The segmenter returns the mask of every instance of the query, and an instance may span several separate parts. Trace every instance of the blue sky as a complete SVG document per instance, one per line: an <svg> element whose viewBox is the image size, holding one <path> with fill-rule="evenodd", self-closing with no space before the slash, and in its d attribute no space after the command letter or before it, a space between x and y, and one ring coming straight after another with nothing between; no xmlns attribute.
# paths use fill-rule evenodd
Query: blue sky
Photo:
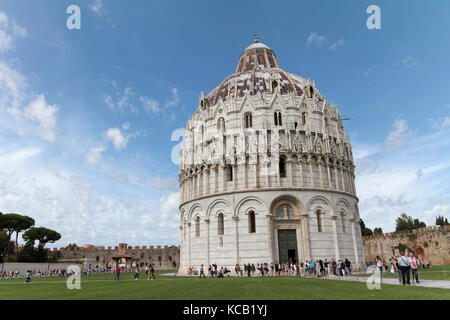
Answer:
<svg viewBox="0 0 450 320"><path fill-rule="evenodd" d="M393 231L395 217L404 211L433 225L436 214L450 217L450 19L450 4L446 1L344 1L258 1L150 1L132 0L46 1L3 0L0 7L0 211L28 214L36 218L38 224L59 230L63 237L56 246L75 242L79 244L114 245L123 240L132 245L179 244L177 166L171 162L172 131L185 126L187 118L195 111L200 91L207 93L235 70L238 57L258 32L261 41L274 50L283 69L315 80L316 85L329 102L336 103L343 116L353 118L345 123L352 141L357 167L357 189L362 219L371 227L380 226L386 231ZM68 30L66 8L74 3L81 7L81 30ZM366 9L371 3L381 7L381 30L368 30Z"/></svg>

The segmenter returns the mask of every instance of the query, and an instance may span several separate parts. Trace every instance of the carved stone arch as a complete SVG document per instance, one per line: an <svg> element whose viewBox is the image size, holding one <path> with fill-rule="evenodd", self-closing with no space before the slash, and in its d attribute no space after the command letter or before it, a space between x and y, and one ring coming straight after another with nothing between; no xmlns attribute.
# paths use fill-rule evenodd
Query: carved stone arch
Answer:
<svg viewBox="0 0 450 320"><path fill-rule="evenodd" d="M313 112L313 110L307 98L306 99L306 95L304 95L300 103L300 110L302 111L304 110L309 113L307 114L312 114Z"/></svg>
<svg viewBox="0 0 450 320"><path fill-rule="evenodd" d="M267 207L263 200L260 199L260 198L253 196L248 196L250 197L246 197L239 201L237 205L236 204L235 216L239 214L241 207L245 205L246 202L255 201L259 203L264 209L265 213L267 213ZM256 215L259 211L254 208L253 209L255 212ZM246 214L248 211L248 207L246 210Z"/></svg>
<svg viewBox="0 0 450 320"><path fill-rule="evenodd" d="M242 101L238 109L240 113L241 112L243 114L246 112L250 112L254 113L256 109L256 107L253 100L248 92L244 95L244 96Z"/></svg>
<svg viewBox="0 0 450 320"><path fill-rule="evenodd" d="M311 199L310 199L306 207L307 209L307 214L313 213L317 210L314 209L319 206L323 207L326 207L327 206L329 210L330 216L335 216L335 213L334 208L331 202L326 198L322 196L315 196ZM326 209L324 208L323 209L325 214L326 213L327 213Z"/></svg>
<svg viewBox="0 0 450 320"><path fill-rule="evenodd" d="M233 214L232 207L232 205L227 201L223 199L216 199L209 205L206 211L206 219L210 219L211 213L211 212L217 204L222 203L226 205L229 209L231 213L231 215ZM225 214L227 213L222 210L224 214L224 216L227 215ZM220 209L217 211L218 212ZM215 214L214 212L213 214Z"/></svg>
<svg viewBox="0 0 450 320"><path fill-rule="evenodd" d="M287 204L293 207L295 216L297 218L305 214L305 208L301 201L300 201L296 198L294 196L288 195L281 195L273 200L270 207L270 214L272 214L272 216L276 217L276 210L279 206L283 204Z"/></svg>
<svg viewBox="0 0 450 320"><path fill-rule="evenodd" d="M194 216L195 218L198 214L202 218L201 216L202 212L202 208L199 203L194 203L189 210L188 217L188 222L190 222L194 220ZM196 209L199 209L200 213L195 212Z"/></svg>

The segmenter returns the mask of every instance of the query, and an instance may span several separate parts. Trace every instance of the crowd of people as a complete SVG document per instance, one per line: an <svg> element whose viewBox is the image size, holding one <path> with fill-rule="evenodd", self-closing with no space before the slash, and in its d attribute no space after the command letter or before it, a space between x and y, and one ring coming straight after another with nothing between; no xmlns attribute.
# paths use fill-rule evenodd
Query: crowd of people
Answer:
<svg viewBox="0 0 450 320"><path fill-rule="evenodd" d="M400 284L405 285L411 285L411 279L417 283L420 283L419 276L419 271L422 266L423 269L431 267L431 261L423 262L412 252L410 252L408 257L403 254L397 257L393 257L387 262L378 256L376 258L372 263L367 263L367 265L376 265L376 266L381 278L383 276L383 272L387 273L398 274L398 279Z"/></svg>
<svg viewBox="0 0 450 320"><path fill-rule="evenodd" d="M292 262L279 264L277 263L264 263L250 264L250 263L242 265L236 264L234 270L234 275L238 277L271 276L307 276L312 277L341 276L350 276L352 273L352 264L347 258L343 259L310 259L297 263ZM208 266L208 273L209 277L223 278L223 277L233 275L232 271L225 267L219 267L215 263ZM201 265L199 271L192 267L188 270L188 275L198 275L201 277L206 278L205 271L205 266Z"/></svg>

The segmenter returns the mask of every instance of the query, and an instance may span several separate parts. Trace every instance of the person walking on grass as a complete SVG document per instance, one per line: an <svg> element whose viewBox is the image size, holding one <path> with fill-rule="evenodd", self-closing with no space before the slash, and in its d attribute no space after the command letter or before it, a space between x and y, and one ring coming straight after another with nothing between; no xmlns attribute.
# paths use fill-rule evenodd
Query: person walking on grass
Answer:
<svg viewBox="0 0 450 320"><path fill-rule="evenodd" d="M31 283L31 272L30 274L29 270L27 270L26 275L26 279L25 283Z"/></svg>
<svg viewBox="0 0 450 320"><path fill-rule="evenodd" d="M115 273L115 280L120 280L120 271L121 271L119 266L116 266Z"/></svg>
<svg viewBox="0 0 450 320"><path fill-rule="evenodd" d="M419 279L419 275L420 261L415 257L413 252L411 252L410 255L409 259L411 271L412 279L416 281L416 283L420 283Z"/></svg>
<svg viewBox="0 0 450 320"><path fill-rule="evenodd" d="M380 257L378 255L376 258L376 265L378 272L379 270L380 278L382 278L382 274L383 270L382 271L383 265L383 263Z"/></svg>
<svg viewBox="0 0 450 320"><path fill-rule="evenodd" d="M155 276L155 271L153 265L150 265L149 269L148 278L147 280L152 280L156 279Z"/></svg>
<svg viewBox="0 0 450 320"><path fill-rule="evenodd" d="M346 258L344 262L346 272L348 273L346 274L350 276L351 274L351 262Z"/></svg>
<svg viewBox="0 0 450 320"><path fill-rule="evenodd" d="M200 267L200 280L202 277L206 279L206 277L204 271L204 266L203 263Z"/></svg>
<svg viewBox="0 0 450 320"><path fill-rule="evenodd" d="M134 280L139 280L139 269L137 266L135 269L135 273Z"/></svg>

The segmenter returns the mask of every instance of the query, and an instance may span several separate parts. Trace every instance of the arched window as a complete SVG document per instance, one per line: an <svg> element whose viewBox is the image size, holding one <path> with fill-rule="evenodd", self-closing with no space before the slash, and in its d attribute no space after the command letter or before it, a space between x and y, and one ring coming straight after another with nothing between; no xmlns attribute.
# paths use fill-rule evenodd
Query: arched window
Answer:
<svg viewBox="0 0 450 320"><path fill-rule="evenodd" d="M302 124L305 125L306 124L307 114L308 113L304 112L302 114Z"/></svg>
<svg viewBox="0 0 450 320"><path fill-rule="evenodd" d="M225 121L223 117L222 117L218 119L217 124L217 130L222 133L226 132L225 131Z"/></svg>
<svg viewBox="0 0 450 320"><path fill-rule="evenodd" d="M310 97L312 98L314 94L314 89L311 85L309 88L310 92Z"/></svg>
<svg viewBox="0 0 450 320"><path fill-rule="evenodd" d="M272 92L274 93L276 90L278 85L277 81L273 80L275 81L272 81Z"/></svg>
<svg viewBox="0 0 450 320"><path fill-rule="evenodd" d="M218 218L218 235L224 235L224 217L223 213L219 213Z"/></svg>
<svg viewBox="0 0 450 320"><path fill-rule="evenodd" d="M254 211L250 211L248 214L249 224L249 233L256 233L256 228L255 213Z"/></svg>
<svg viewBox="0 0 450 320"><path fill-rule="evenodd" d="M341 217L342 229L343 233L346 233L345 218L345 213L343 212L341 212Z"/></svg>
<svg viewBox="0 0 450 320"><path fill-rule="evenodd" d="M251 128L252 126L252 114L249 112L245 114L244 119L245 123L244 121L244 127L247 128Z"/></svg>
<svg viewBox="0 0 450 320"><path fill-rule="evenodd" d="M284 156L281 156L279 159L279 174L280 178L285 178L286 176L286 160Z"/></svg>
<svg viewBox="0 0 450 320"><path fill-rule="evenodd" d="M228 164L227 166L226 164L226 180L229 181L233 181L233 169L232 165Z"/></svg>
<svg viewBox="0 0 450 320"><path fill-rule="evenodd" d="M318 210L316 211L317 223L318 232L322 232L323 231L322 226L322 218L321 216L322 214L320 210Z"/></svg>
<svg viewBox="0 0 450 320"><path fill-rule="evenodd" d="M195 224L195 233L196 237L200 237L200 218L201 217L197 216Z"/></svg>
<svg viewBox="0 0 450 320"><path fill-rule="evenodd" d="M277 111L274 114L274 122L275 126L282 126L282 116L281 112Z"/></svg>

